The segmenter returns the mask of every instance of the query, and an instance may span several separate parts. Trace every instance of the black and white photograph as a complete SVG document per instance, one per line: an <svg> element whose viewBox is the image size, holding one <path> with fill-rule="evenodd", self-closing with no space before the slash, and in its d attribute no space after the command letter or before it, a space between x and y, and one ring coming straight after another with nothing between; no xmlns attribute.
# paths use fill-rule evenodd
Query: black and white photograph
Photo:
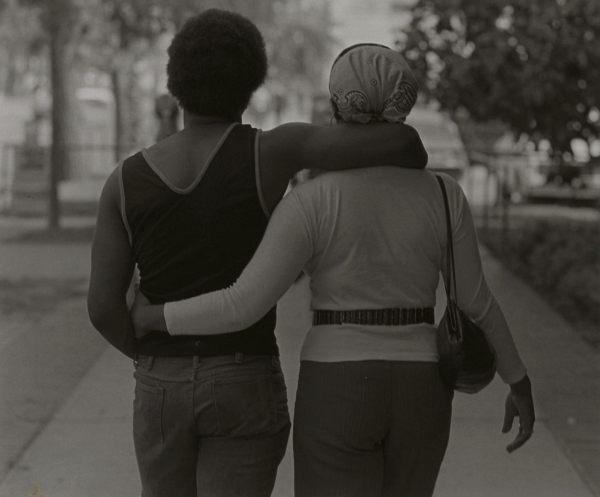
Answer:
<svg viewBox="0 0 600 497"><path fill-rule="evenodd" d="M0 497L600 497L600 3L596 0L0 0Z"/></svg>

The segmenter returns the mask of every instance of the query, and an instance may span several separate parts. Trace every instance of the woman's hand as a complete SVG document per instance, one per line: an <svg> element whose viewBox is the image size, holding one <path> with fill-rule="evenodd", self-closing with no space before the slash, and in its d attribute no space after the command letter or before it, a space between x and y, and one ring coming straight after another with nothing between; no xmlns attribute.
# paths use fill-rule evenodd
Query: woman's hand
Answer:
<svg viewBox="0 0 600 497"><path fill-rule="evenodd" d="M505 402L505 417L502 432L507 433L511 430L514 418L518 415L520 424L518 434L513 442L509 444L506 448L509 453L517 449L527 442L533 433L533 428L535 421L535 413L531 389L531 383L527 374L523 379L516 383L510 385L511 390L508 395Z"/></svg>
<svg viewBox="0 0 600 497"><path fill-rule="evenodd" d="M150 301L140 290L138 285L135 286L135 298L130 311L131 319L133 325L136 338L139 339L154 330L159 329L159 326L153 326L153 321L158 307L161 315L163 306L153 306Z"/></svg>

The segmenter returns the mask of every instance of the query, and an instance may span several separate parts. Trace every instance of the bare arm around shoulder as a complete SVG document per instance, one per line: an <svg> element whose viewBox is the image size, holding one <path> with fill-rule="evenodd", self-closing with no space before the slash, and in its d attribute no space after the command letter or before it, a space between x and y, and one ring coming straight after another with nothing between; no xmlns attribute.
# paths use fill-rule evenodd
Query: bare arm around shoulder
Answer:
<svg viewBox="0 0 600 497"><path fill-rule="evenodd" d="M92 248L92 260L90 282L88 297L88 314L93 325L110 344L129 357L133 357L135 340L126 299L127 292L132 279L135 266L126 229L121 218L118 170L115 170L108 179L101 195L97 223Z"/></svg>
<svg viewBox="0 0 600 497"><path fill-rule="evenodd" d="M417 131L408 125L393 123L372 123L367 125L352 123L341 123L330 126L319 126L301 123L292 123L279 126L272 130L263 132L260 141L259 159L261 175L261 187L265 203L271 212L283 195L292 176L302 169L321 169L330 171L382 165L395 165L401 167L423 169L427 164L428 157Z"/></svg>
<svg viewBox="0 0 600 497"><path fill-rule="evenodd" d="M313 243L306 224L300 213L293 194L289 194L275 209L264 236L252 259L234 284L226 289L212 292L178 302L170 302L164 305L144 305L144 297L138 293L132 311L132 317L138 338L149 330L158 330L167 331L173 335L210 335L221 334L245 329L257 321L272 308L294 282L313 252Z"/></svg>

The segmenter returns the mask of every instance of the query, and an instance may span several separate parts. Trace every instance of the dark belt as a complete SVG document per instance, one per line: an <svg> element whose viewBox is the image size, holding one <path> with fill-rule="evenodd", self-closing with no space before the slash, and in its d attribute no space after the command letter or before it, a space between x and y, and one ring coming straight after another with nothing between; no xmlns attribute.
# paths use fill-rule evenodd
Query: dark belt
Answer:
<svg viewBox="0 0 600 497"><path fill-rule="evenodd" d="M425 322L431 324L435 323L434 308L407 308L399 309L394 309L361 310L355 311L336 311L318 310L313 312L313 326L326 325L339 325L345 323L367 325L377 325L394 326L415 324Z"/></svg>

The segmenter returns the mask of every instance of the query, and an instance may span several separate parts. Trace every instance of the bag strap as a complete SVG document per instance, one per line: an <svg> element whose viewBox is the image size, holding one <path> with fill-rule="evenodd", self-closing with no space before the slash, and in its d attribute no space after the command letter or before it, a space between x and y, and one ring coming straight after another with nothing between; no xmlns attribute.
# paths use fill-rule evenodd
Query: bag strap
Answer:
<svg viewBox="0 0 600 497"><path fill-rule="evenodd" d="M445 185L441 177L436 174L436 177L440 185L444 202L447 231L447 276L446 293L448 299L452 299L452 289L454 293L454 299L456 302L457 298L456 277L455 270L453 244L452 227L448 198Z"/></svg>

